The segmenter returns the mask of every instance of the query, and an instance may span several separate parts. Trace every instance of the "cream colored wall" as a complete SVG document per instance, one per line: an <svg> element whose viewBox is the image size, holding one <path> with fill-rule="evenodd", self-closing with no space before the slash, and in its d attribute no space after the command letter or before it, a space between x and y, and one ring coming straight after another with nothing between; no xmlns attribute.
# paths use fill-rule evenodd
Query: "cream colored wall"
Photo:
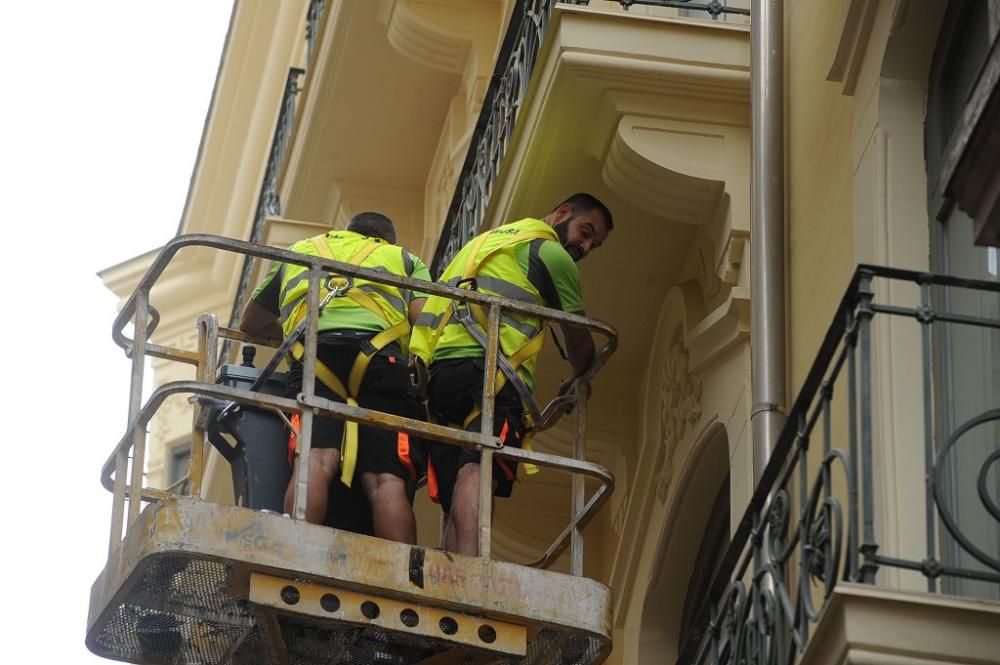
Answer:
<svg viewBox="0 0 1000 665"><path fill-rule="evenodd" d="M806 2L785 2L786 31L787 141L787 212L789 373L793 399L806 375L849 280L856 262L853 255L852 99L842 94L839 86L825 81L837 43L838 31L830 29L843 23L846 1L833 2L811 0Z"/></svg>
<svg viewBox="0 0 1000 665"><path fill-rule="evenodd" d="M926 77L943 3L883 3L867 18L870 35L860 63L857 84L853 93L855 104L853 145L855 241L855 261L921 270L929 269L929 245L923 131L926 91ZM877 446L875 453L876 511L876 528L883 553L917 559L924 557L925 538L923 441L921 348L920 330L914 321L895 317L876 317L873 327L873 406ZM912 307L920 303L916 285L882 283L876 283L876 297L879 302ZM926 583L919 574L888 568L879 572L879 584L925 591ZM910 19L899 12L904 8Z"/></svg>

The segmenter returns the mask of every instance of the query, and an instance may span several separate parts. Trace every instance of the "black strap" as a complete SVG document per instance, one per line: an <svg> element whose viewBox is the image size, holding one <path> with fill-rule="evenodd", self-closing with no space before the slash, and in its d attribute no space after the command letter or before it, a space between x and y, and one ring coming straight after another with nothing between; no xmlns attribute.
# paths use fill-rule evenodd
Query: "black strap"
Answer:
<svg viewBox="0 0 1000 665"><path fill-rule="evenodd" d="M541 416L537 403L532 392L513 366L502 352L497 353L497 365L506 377L509 384L513 386L518 394L525 408L531 416L534 423L540 422ZM486 350L488 344L488 339L486 334L474 319L467 305L460 306L456 301L452 301L453 312L453 318L465 327L470 336Z"/></svg>
<svg viewBox="0 0 1000 665"><path fill-rule="evenodd" d="M531 241L529 249L527 280L535 287L549 308L563 310L558 291L547 267L540 256L540 251L543 244L549 240L536 239Z"/></svg>

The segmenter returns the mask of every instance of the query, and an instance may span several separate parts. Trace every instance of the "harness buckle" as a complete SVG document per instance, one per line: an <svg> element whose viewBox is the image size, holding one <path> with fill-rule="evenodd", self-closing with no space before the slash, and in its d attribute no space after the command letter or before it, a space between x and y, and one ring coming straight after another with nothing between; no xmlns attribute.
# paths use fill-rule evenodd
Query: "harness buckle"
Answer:
<svg viewBox="0 0 1000 665"><path fill-rule="evenodd" d="M349 290L353 287L353 276L344 277L340 276L330 275L327 281L326 287L328 291L326 298L341 297Z"/></svg>
<svg viewBox="0 0 1000 665"><path fill-rule="evenodd" d="M469 277L459 280L456 284L456 288L469 288L467 290L478 291L478 286L476 277Z"/></svg>
<svg viewBox="0 0 1000 665"><path fill-rule="evenodd" d="M359 350L367 356L370 357L374 356L378 351L379 349L372 343L371 338L364 338L359 341Z"/></svg>
<svg viewBox="0 0 1000 665"><path fill-rule="evenodd" d="M411 355L408 362L408 371L410 383L411 394L419 400L424 402L427 398L427 394L429 381L429 371L422 358L415 355Z"/></svg>

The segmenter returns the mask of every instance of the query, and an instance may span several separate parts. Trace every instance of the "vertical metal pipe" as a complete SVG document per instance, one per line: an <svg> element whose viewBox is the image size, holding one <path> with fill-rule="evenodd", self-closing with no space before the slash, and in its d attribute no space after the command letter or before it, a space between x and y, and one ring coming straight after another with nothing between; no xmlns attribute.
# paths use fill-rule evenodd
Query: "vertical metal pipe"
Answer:
<svg viewBox="0 0 1000 665"><path fill-rule="evenodd" d="M586 418L587 396L585 386L579 386L575 408L575 434L573 442L573 458L577 460L586 460ZM584 544L583 529L577 525L571 533L571 544L570 573L575 576L583 576L584 554ZM585 504L585 479L582 474L574 473L572 477L572 492L571 521L575 521L582 512Z"/></svg>
<svg viewBox="0 0 1000 665"><path fill-rule="evenodd" d="M936 515L933 497L932 480L935 454L934 449L933 394L932 380L931 317L930 288L928 284L921 284L921 310L926 317L919 319L921 326L923 378L923 397L925 444L925 504L926 526L926 560L937 560L935 521ZM927 576L928 592L937 592L937 583L935 577Z"/></svg>
<svg viewBox="0 0 1000 665"><path fill-rule="evenodd" d="M861 552L864 559L861 570L861 583L873 584L877 567L872 559L876 553L874 517L873 443L872 428L871 347L871 320L874 314L870 304L874 295L871 284L871 276L865 275L859 281L858 323L860 354L860 466L862 482L862 504L863 526Z"/></svg>
<svg viewBox="0 0 1000 665"><path fill-rule="evenodd" d="M128 493L129 499L128 516L126 522L126 532L132 523L138 518L142 502L146 445L146 427L135 427L132 432L132 461L131 476ZM143 382L145 355L145 346L148 341L149 307L148 294L143 294L144 297L137 298L135 324L135 344L133 358L133 376L138 375L140 387ZM141 394L134 404L130 403L130 412L134 411L137 416L141 406Z"/></svg>
<svg viewBox="0 0 1000 665"><path fill-rule="evenodd" d="M752 406L751 417L753 431L755 479L760 477L784 423L786 390L785 335L784 205L783 22L783 0L756 0L752 4L751 33L752 184L751 255Z"/></svg>
<svg viewBox="0 0 1000 665"><path fill-rule="evenodd" d="M315 396L315 370L317 353L318 319L320 298L319 293L320 284L325 275L323 271L315 266L311 266L307 296L305 340L305 349L302 361L303 365L302 378L302 392L310 402ZM308 482L312 432L315 413L311 407L302 408L300 419L300 432L297 438L298 456L298 466L296 471L293 504L293 517L298 520L305 520L308 497Z"/></svg>
<svg viewBox="0 0 1000 665"><path fill-rule="evenodd" d="M849 569L849 581L855 582L859 580L858 547L859 540L858 513L858 470L859 460L858 427L859 423L857 401L857 339L856 324L853 312L848 309L845 326L847 337L846 342L850 347L848 359L848 410L849 432L849 462L848 466L849 502L848 539L847 553Z"/></svg>
<svg viewBox="0 0 1000 665"><path fill-rule="evenodd" d="M501 312L499 304L490 305L487 329L488 339L486 351L481 410L481 434L486 438L494 435L494 407L498 357L499 353L499 335ZM491 554L491 524L493 499L492 482L494 450L487 448L481 450L479 485L478 518L479 548L479 556L489 558Z"/></svg>
<svg viewBox="0 0 1000 665"><path fill-rule="evenodd" d="M142 395L149 315L149 293L145 290L141 290L136 293L136 307L133 319L134 337L130 352L131 362L131 378L128 414L128 427L134 427L142 405ZM111 540L108 553L114 553L119 547L123 533L124 503L129 482L126 478L128 463L128 448L120 449L116 453L116 464L111 525ZM140 488L137 493L132 487L128 492L131 513L131 503L141 501L141 459L140 464ZM134 440L139 427L132 434ZM136 481L134 471L132 482Z"/></svg>
<svg viewBox="0 0 1000 665"><path fill-rule="evenodd" d="M217 369L219 324L217 318L213 313L200 316L197 324L198 334L198 380L210 384L215 382ZM195 403L193 411L193 436L188 475L190 483L190 492L192 497L201 497L206 441L206 435L201 415L202 407Z"/></svg>

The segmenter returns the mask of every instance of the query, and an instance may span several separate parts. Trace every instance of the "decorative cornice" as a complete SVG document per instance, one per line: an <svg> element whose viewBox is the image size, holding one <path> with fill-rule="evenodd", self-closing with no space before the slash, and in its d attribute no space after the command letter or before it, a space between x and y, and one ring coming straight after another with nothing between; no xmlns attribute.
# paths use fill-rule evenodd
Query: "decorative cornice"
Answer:
<svg viewBox="0 0 1000 665"><path fill-rule="evenodd" d="M102 270L98 272L98 276L106 287L119 298L123 299L128 297L152 264L161 248L155 249Z"/></svg>
<svg viewBox="0 0 1000 665"><path fill-rule="evenodd" d="M835 54L827 75L827 81L841 82L843 86L842 91L844 95L853 95L859 72L863 62L878 5L877 0L850 0L845 16Z"/></svg>
<svg viewBox="0 0 1000 665"><path fill-rule="evenodd" d="M703 148L698 154L721 154L724 141L722 136L680 131L653 120L624 116L620 120L607 152L602 176L606 184L625 200L650 213L668 220L691 225L697 225L712 220L726 184L721 180L709 179L686 174L666 166L672 147L679 148L681 144L697 143ZM680 162L684 155L676 153Z"/></svg>
<svg viewBox="0 0 1000 665"><path fill-rule="evenodd" d="M454 36L437 29L420 18L407 0L390 0L383 9L383 15L387 28L387 37L389 42L398 52L411 59L428 67L449 73L460 74L464 71L471 44L469 40Z"/></svg>

